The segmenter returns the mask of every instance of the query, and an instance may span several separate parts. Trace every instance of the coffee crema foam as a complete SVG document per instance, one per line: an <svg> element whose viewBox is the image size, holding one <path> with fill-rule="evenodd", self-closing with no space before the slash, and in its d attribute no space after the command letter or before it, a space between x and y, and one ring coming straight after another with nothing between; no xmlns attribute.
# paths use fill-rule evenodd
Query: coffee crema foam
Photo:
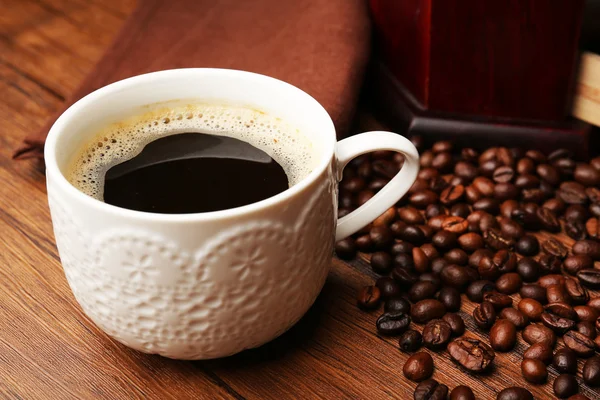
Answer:
<svg viewBox="0 0 600 400"><path fill-rule="evenodd" d="M281 166L287 175L290 187L298 183L311 172L316 165L317 158L311 141L296 128L278 118L254 109L235 106L199 104L161 108L111 125L103 129L76 154L66 174L67 180L80 191L103 202L104 181L106 172L112 167L133 158L141 152L146 145L160 138L180 133L193 132L231 137L244 141L267 153Z"/></svg>

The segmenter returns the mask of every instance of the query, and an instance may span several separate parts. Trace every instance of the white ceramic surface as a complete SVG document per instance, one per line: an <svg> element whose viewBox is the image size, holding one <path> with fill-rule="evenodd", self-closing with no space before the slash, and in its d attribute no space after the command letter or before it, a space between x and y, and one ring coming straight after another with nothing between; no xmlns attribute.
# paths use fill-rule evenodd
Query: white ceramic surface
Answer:
<svg viewBox="0 0 600 400"><path fill-rule="evenodd" d="M418 154L413 145L403 137L389 132L368 132L336 143L334 126L326 111L310 96L293 86L269 77L240 71L209 69L182 69L157 72L124 80L99 89L75 103L56 121L49 134L45 148L48 196L57 245L65 273L76 299L84 311L99 327L116 340L141 351L181 359L204 359L221 357L261 345L286 331L308 310L324 284L330 265L334 242L354 233L389 208L410 188L418 173ZM179 99L193 99L247 105L266 111L300 127L312 142L319 159L318 167L298 184L276 196L247 206L216 212L180 215L152 214L123 209L103 203L80 192L67 182L64 173L75 151L102 127L135 114L142 106ZM380 149L400 151L407 159L397 176L373 198L359 209L337 221L337 184L345 164L358 155Z"/></svg>

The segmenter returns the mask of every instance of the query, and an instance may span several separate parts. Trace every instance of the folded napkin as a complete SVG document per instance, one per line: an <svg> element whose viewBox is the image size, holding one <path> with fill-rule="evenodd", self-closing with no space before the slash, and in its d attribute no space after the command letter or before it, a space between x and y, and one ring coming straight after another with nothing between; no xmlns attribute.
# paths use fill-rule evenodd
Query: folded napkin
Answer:
<svg viewBox="0 0 600 400"><path fill-rule="evenodd" d="M43 158L43 145L49 128L60 114L71 104L92 91L115 81L143 73L167 69L190 67L209 67L239 69L268 75L288 82L311 94L327 109L336 125L339 135L343 135L351 120L369 56L370 44L370 24L366 0L139 0L137 8L129 18L111 47L65 105L40 132L26 139L23 147L15 152L14 158Z"/></svg>

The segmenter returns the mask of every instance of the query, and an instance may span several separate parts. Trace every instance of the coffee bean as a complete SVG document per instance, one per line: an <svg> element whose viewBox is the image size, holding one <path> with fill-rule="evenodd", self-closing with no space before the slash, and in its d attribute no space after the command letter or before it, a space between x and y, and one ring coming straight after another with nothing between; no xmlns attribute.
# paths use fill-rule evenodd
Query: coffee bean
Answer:
<svg viewBox="0 0 600 400"><path fill-rule="evenodd" d="M572 275L576 275L580 270L593 268L593 260L589 256L585 255L573 255L567 257L563 262L563 266L566 272Z"/></svg>
<svg viewBox="0 0 600 400"><path fill-rule="evenodd" d="M400 266L392 269L391 277L399 284L401 288L407 289L411 287L418 279L418 275L409 269ZM403 254L400 254L395 257L399 257Z"/></svg>
<svg viewBox="0 0 600 400"><path fill-rule="evenodd" d="M522 283L522 279L518 273L510 272L512 273L506 273L500 276L496 281L496 288L500 293L507 294L512 294L518 292L521 287Z"/></svg>
<svg viewBox="0 0 600 400"><path fill-rule="evenodd" d="M503 217L500 221L501 231L503 235L507 237L512 239L517 240L524 236L525 232L522 226L518 223L512 220Z"/></svg>
<svg viewBox="0 0 600 400"><path fill-rule="evenodd" d="M474 232L485 232L490 229L494 228L498 228L498 223L495 217L488 213L483 211L475 211L466 219L469 223L469 231Z"/></svg>
<svg viewBox="0 0 600 400"><path fill-rule="evenodd" d="M512 212L517 209L519 208L519 203L515 200L506 200L501 204L500 209L500 215L506 218L512 218Z"/></svg>
<svg viewBox="0 0 600 400"><path fill-rule="evenodd" d="M567 292L564 284L553 284L546 287L547 293L547 299L548 303L569 303L571 300Z"/></svg>
<svg viewBox="0 0 600 400"><path fill-rule="evenodd" d="M517 264L517 272L525 282L533 282L537 280L540 274L540 266L538 262L533 259L529 257L523 257Z"/></svg>
<svg viewBox="0 0 600 400"><path fill-rule="evenodd" d="M445 307L447 311L459 311L461 306L461 299L460 292L456 288L452 287L444 287L438 292L437 298Z"/></svg>
<svg viewBox="0 0 600 400"><path fill-rule="evenodd" d="M375 284L379 289L383 298L388 299L394 297L400 296L401 292L400 286L392 278L388 277L382 277L377 280Z"/></svg>
<svg viewBox="0 0 600 400"><path fill-rule="evenodd" d="M587 208L581 205L569 205L565 211L564 216L567 222L573 222L584 223L589 217L589 212Z"/></svg>
<svg viewBox="0 0 600 400"><path fill-rule="evenodd" d="M394 256L392 260L392 266L395 268L399 268L404 269L411 272L414 268L414 262L412 256L412 254L406 253L399 253ZM416 275L414 280L416 281Z"/></svg>
<svg viewBox="0 0 600 400"><path fill-rule="evenodd" d="M574 175L574 179L578 182L586 186L600 186L600 171L588 164L580 164L575 168Z"/></svg>
<svg viewBox="0 0 600 400"><path fill-rule="evenodd" d="M553 213L555 215L559 215L564 211L566 207L566 203L560 199L558 198L552 198L544 202L544 203L542 207L547 209Z"/></svg>
<svg viewBox="0 0 600 400"><path fill-rule="evenodd" d="M538 301L531 298L522 298L518 304L518 310L526 316L529 320L534 321L539 321L542 313L543 313L543 306Z"/></svg>
<svg viewBox="0 0 600 400"><path fill-rule="evenodd" d="M427 222L427 225L436 231L438 231L442 229L442 225L445 220L445 219L449 217L448 215L442 214L443 215L439 215L429 218Z"/></svg>
<svg viewBox="0 0 600 400"><path fill-rule="evenodd" d="M496 289L494 283L488 280L479 280L473 282L467 287L466 292L467 297L472 301L478 303L482 303L485 292L490 292Z"/></svg>
<svg viewBox="0 0 600 400"><path fill-rule="evenodd" d="M578 318L577 314L573 308L567 304L563 303L551 303L544 307L544 311L540 318L544 325L559 334L563 334L567 331L574 328L575 325Z"/></svg>
<svg viewBox="0 0 600 400"><path fill-rule="evenodd" d="M432 240L432 244L438 249L443 251L447 251L455 247L457 243L457 235L449 231L443 230L438 232L433 236Z"/></svg>
<svg viewBox="0 0 600 400"><path fill-rule="evenodd" d="M553 351L552 346L546 343L534 343L524 352L523 357L525 359L535 359L541 361L547 365L551 363L553 356Z"/></svg>
<svg viewBox="0 0 600 400"><path fill-rule="evenodd" d="M484 301L478 306L473 310L473 318L478 327L483 330L489 330L496 320L496 312L494 307L491 303Z"/></svg>
<svg viewBox="0 0 600 400"><path fill-rule="evenodd" d="M547 208L541 207L537 210L536 214L541 224L541 227L545 230L553 233L560 232L561 228L560 224L554 213Z"/></svg>
<svg viewBox="0 0 600 400"><path fill-rule="evenodd" d="M504 308L512 306L512 298L507 295L493 291L491 292L486 292L483 297L484 301L491 303L494 307L496 311L500 311Z"/></svg>
<svg viewBox="0 0 600 400"><path fill-rule="evenodd" d="M415 323L425 323L433 319L441 318L445 314L446 310L444 305L440 301L433 299L426 299L418 302L412 306L411 312L411 316Z"/></svg>
<svg viewBox="0 0 600 400"><path fill-rule="evenodd" d="M438 194L433 191L428 189L424 189L414 193L409 197L409 202L414 206L418 208L423 209L429 205L438 202Z"/></svg>
<svg viewBox="0 0 600 400"><path fill-rule="evenodd" d="M389 273L392 267L392 258L390 254L386 252L377 252L372 254L370 262L371 267L373 271L379 274L385 274Z"/></svg>
<svg viewBox="0 0 600 400"><path fill-rule="evenodd" d="M464 321L460 315L453 313L446 313L442 318L442 320L449 324L453 336L462 336L465 331L465 325Z"/></svg>
<svg viewBox="0 0 600 400"><path fill-rule="evenodd" d="M442 206L438 204L431 204L427 206L425 213L425 215L428 220L434 217L447 214L446 213L446 211L443 206Z"/></svg>
<svg viewBox="0 0 600 400"><path fill-rule="evenodd" d="M434 259L431 263L431 270L433 274L439 275L444 268L450 264L443 258L436 258L438 259Z"/></svg>
<svg viewBox="0 0 600 400"><path fill-rule="evenodd" d="M495 256L491 257L487 256L483 256L480 261L477 270L481 278L488 280L496 280L501 274L499 267L494 260Z"/></svg>
<svg viewBox="0 0 600 400"><path fill-rule="evenodd" d="M541 164L537 166L536 171L540 178L553 185L558 185L561 180L560 174L556 168L551 165L547 164Z"/></svg>
<svg viewBox="0 0 600 400"><path fill-rule="evenodd" d="M541 304L547 303L547 292L546 288L536 284L531 284L529 285L523 285L520 291L520 295L523 299L528 298L535 300Z"/></svg>
<svg viewBox="0 0 600 400"><path fill-rule="evenodd" d="M458 338L448 344L447 349L453 361L457 363L470 372L481 372L487 369L492 363L495 357L494 351L486 344L476 339Z"/></svg>
<svg viewBox="0 0 600 400"><path fill-rule="evenodd" d="M577 280L569 278L565 280L565 288L566 292L573 303L578 304L586 304L589 300L589 294L586 288L582 287Z"/></svg>
<svg viewBox="0 0 600 400"><path fill-rule="evenodd" d="M465 187L461 184L456 185L452 185L445 188L441 193L439 199L443 205L448 206L456 203L460 201L463 197L465 192Z"/></svg>
<svg viewBox="0 0 600 400"><path fill-rule="evenodd" d="M594 323L586 321L582 322L580 322L576 324L574 329L578 332L589 338L593 340L597 337L596 326Z"/></svg>
<svg viewBox="0 0 600 400"><path fill-rule="evenodd" d="M554 353L552 362L553 366L557 369L559 373L568 373L575 374L577 371L577 354L573 351L567 348L563 348L558 350Z"/></svg>
<svg viewBox="0 0 600 400"><path fill-rule="evenodd" d="M408 225L401 229L396 236L397 237L414 245L417 246L421 245L426 240L425 233L419 227L410 225Z"/></svg>
<svg viewBox="0 0 600 400"><path fill-rule="evenodd" d="M542 242L542 250L546 253L557 257L562 260L568 255L568 251L567 247L555 238L550 238Z"/></svg>
<svg viewBox="0 0 600 400"><path fill-rule="evenodd" d="M350 238L350 237L337 242L335 246L335 252L337 256L341 259L345 260L349 260L354 258L356 254L356 248L354 239Z"/></svg>
<svg viewBox="0 0 600 400"><path fill-rule="evenodd" d="M594 289L600 288L600 269L582 269L576 275L580 283L585 286Z"/></svg>
<svg viewBox="0 0 600 400"><path fill-rule="evenodd" d="M596 204L591 204L589 207L591 214L597 217L600 217L600 203L594 203Z"/></svg>
<svg viewBox="0 0 600 400"><path fill-rule="evenodd" d="M385 212L373 221L372 225L375 226L388 226L395 220L397 216L397 212L395 208L391 207Z"/></svg>
<svg viewBox="0 0 600 400"><path fill-rule="evenodd" d="M534 359L524 359L521 364L521 369L523 377L529 382L539 384L545 382L548 376L547 369L544 363L538 360Z"/></svg>
<svg viewBox="0 0 600 400"><path fill-rule="evenodd" d="M398 209L398 217L404 222L408 224L421 224L425 223L425 220L417 208L407 206Z"/></svg>
<svg viewBox="0 0 600 400"><path fill-rule="evenodd" d="M378 308L380 304L382 299L380 290L375 286L364 286L358 293L357 298L357 302L359 307L366 310Z"/></svg>
<svg viewBox="0 0 600 400"><path fill-rule="evenodd" d="M484 240L489 247L495 250L510 249L514 244L513 239L509 238L502 234L499 230L493 228L484 232L483 235Z"/></svg>
<svg viewBox="0 0 600 400"><path fill-rule="evenodd" d="M577 393L579 389L578 385L577 380L574 375L566 374L561 374L554 380L553 387L554 392L557 397L561 399L569 397Z"/></svg>
<svg viewBox="0 0 600 400"><path fill-rule="evenodd" d="M493 174L493 180L497 183L505 183L510 182L513 178L515 174L513 169L507 166L503 166L496 169Z"/></svg>
<svg viewBox="0 0 600 400"><path fill-rule="evenodd" d="M499 211L499 201L493 198L482 198L472 205L474 211L483 211L492 214L497 214Z"/></svg>
<svg viewBox="0 0 600 400"><path fill-rule="evenodd" d="M452 334L452 329L448 323L441 319L435 319L428 322L425 326L423 330L423 344L428 348L434 350L440 349L445 347L448 343Z"/></svg>
<svg viewBox="0 0 600 400"><path fill-rule="evenodd" d="M573 239L578 241L583 240L587 238L587 233L585 229L585 225L580 222L565 222L565 231L568 236Z"/></svg>
<svg viewBox="0 0 600 400"><path fill-rule="evenodd" d="M462 235L458 237L458 243L462 249L470 253L475 251L484 247L484 242L482 237L478 233L470 232Z"/></svg>
<svg viewBox="0 0 600 400"><path fill-rule="evenodd" d="M566 279L563 275L557 274L550 274L542 277L538 280L538 284L543 287L547 288L552 285L564 285L566 280Z"/></svg>
<svg viewBox="0 0 600 400"><path fill-rule="evenodd" d="M487 257L492 258L494 254L489 249L481 248L483 249L478 249L473 252L469 257L468 265L473 268L476 269L478 268L480 261L483 257Z"/></svg>
<svg viewBox="0 0 600 400"><path fill-rule="evenodd" d="M499 392L496 399L499 400L534 400L533 395L527 389L520 387L509 387Z"/></svg>
<svg viewBox="0 0 600 400"><path fill-rule="evenodd" d="M446 400L448 393L448 388L446 385L440 384L436 381L432 379L428 379L418 384L415 390L414 395L414 400Z"/></svg>
<svg viewBox="0 0 600 400"><path fill-rule="evenodd" d="M376 324L377 329L380 334L385 335L398 335L404 332L409 327L411 320L410 316L403 312L386 312L377 319Z"/></svg>
<svg viewBox="0 0 600 400"><path fill-rule="evenodd" d="M587 234L591 239L599 240L600 238L600 227L599 218L595 217L589 219L588 220L585 225Z"/></svg>
<svg viewBox="0 0 600 400"><path fill-rule="evenodd" d="M435 285L430 282L424 281L416 281L411 287L408 292L408 295L411 302L417 302L424 299L433 298L437 289Z"/></svg>
<svg viewBox="0 0 600 400"><path fill-rule="evenodd" d="M529 319L522 313L518 310L514 308L504 308L500 313L499 317L510 321L514 324L517 330L523 329L529 323Z"/></svg>
<svg viewBox="0 0 600 400"><path fill-rule="evenodd" d="M413 329L409 329L400 336L399 343L399 348L404 352L414 352L418 350L421 346L422 342L422 337L421 333Z"/></svg>
<svg viewBox="0 0 600 400"><path fill-rule="evenodd" d="M585 189L585 191L587 196L592 205L596 205L600 204L600 189L597 187L589 187ZM598 216L596 212L595 214L590 207L590 211L595 215Z"/></svg>
<svg viewBox="0 0 600 400"><path fill-rule="evenodd" d="M448 286L453 287L459 290L463 290L466 288L470 281L468 272L467 267L458 266L453 264L454 265L449 265L443 269L440 275L443 283Z"/></svg>
<svg viewBox="0 0 600 400"><path fill-rule="evenodd" d="M535 256L539 251L539 243L536 237L531 235L525 235L518 240L515 245L515 250L520 254L527 256Z"/></svg>
<svg viewBox="0 0 600 400"><path fill-rule="evenodd" d="M559 190L557 192L557 196L561 199L568 204L584 204L588 201L585 191L585 187L579 183L571 181L567 181L562 183Z"/></svg>
<svg viewBox="0 0 600 400"><path fill-rule="evenodd" d="M515 180L515 184L518 188L526 190L527 189L533 189L538 188L540 184L540 180L535 176L530 174L521 174L523 175L518 175Z"/></svg>
<svg viewBox="0 0 600 400"><path fill-rule="evenodd" d="M475 396L472 390L468 386L462 385L460 385L456 387L450 392L449 400L475 400Z"/></svg>
<svg viewBox="0 0 600 400"><path fill-rule="evenodd" d="M595 356L585 361L583 368L582 376L584 381L588 386L592 387L596 387L600 386L600 356Z"/></svg>
<svg viewBox="0 0 600 400"><path fill-rule="evenodd" d="M410 303L402 297L390 297L385 301L384 306L384 311L393 314L398 313L402 313L409 314L411 307Z"/></svg>
<svg viewBox="0 0 600 400"><path fill-rule="evenodd" d="M419 278L420 281L426 281L430 282L435 285L437 289L441 288L442 284L438 274L435 274L431 272L429 273L425 273L420 275Z"/></svg>
<svg viewBox="0 0 600 400"><path fill-rule="evenodd" d="M517 163L516 169L519 174L530 174L534 172L535 170L535 164L532 159L528 158L521 158Z"/></svg>
<svg viewBox="0 0 600 400"><path fill-rule="evenodd" d="M587 305L595 309L600 312L600 297L593 297L588 301Z"/></svg>
<svg viewBox="0 0 600 400"><path fill-rule="evenodd" d="M468 222L464 218L457 216L449 216L444 219L440 227L444 230L452 232L458 235L460 235L466 232L468 227Z"/></svg>
<svg viewBox="0 0 600 400"><path fill-rule="evenodd" d="M473 180L477 176L478 172L477 167L470 163L465 161L460 161L456 163L454 170L454 174L468 181Z"/></svg>
<svg viewBox="0 0 600 400"><path fill-rule="evenodd" d="M357 249L362 252L372 252L374 247L371 239L369 234L365 234L360 236L356 238L355 244Z"/></svg>
<svg viewBox="0 0 600 400"><path fill-rule="evenodd" d="M391 230L386 226L377 226L370 229L369 235L375 248L379 250L385 250L389 248L393 242L394 238Z"/></svg>
<svg viewBox="0 0 600 400"><path fill-rule="evenodd" d="M425 237L425 241L430 241L433 236L435 233L435 231L430 227L426 225L417 225L417 226L423 233Z"/></svg>
<svg viewBox="0 0 600 400"><path fill-rule="evenodd" d="M523 330L522 335L523 339L529 344L540 343L545 343L551 346L554 346L556 339L554 332L550 329L540 324L530 324Z"/></svg>
<svg viewBox="0 0 600 400"><path fill-rule="evenodd" d="M561 269L561 260L559 257L549 254L542 254L539 258L539 263L541 270L542 274L555 274L560 273Z"/></svg>
<svg viewBox="0 0 600 400"><path fill-rule="evenodd" d="M405 377L413 381L418 382L422 381L429 378L433 372L434 365L432 357L428 353L424 352L417 352L408 358L403 367L403 372Z"/></svg>
<svg viewBox="0 0 600 400"><path fill-rule="evenodd" d="M535 188L533 189L523 189L521 193L522 200L526 202L530 202L538 204L545 200L546 196L546 195L541 189Z"/></svg>
<svg viewBox="0 0 600 400"><path fill-rule="evenodd" d="M590 339L584 335L578 332L574 331L568 331L563 337L564 342L566 347L570 349L576 353L580 357L590 357L594 354L595 350L595 343Z"/></svg>
<svg viewBox="0 0 600 400"><path fill-rule="evenodd" d="M517 336L516 332L517 332L516 326L508 320L504 319L499 319L501 320L497 320L491 328L489 334L491 347L496 351L505 352L512 350L516 344Z"/></svg>

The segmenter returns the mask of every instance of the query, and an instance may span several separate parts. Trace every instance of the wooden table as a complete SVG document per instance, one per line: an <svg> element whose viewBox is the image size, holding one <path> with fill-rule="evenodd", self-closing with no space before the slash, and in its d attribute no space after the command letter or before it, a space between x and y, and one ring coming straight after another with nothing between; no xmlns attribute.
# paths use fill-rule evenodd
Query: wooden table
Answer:
<svg viewBox="0 0 600 400"><path fill-rule="evenodd" d="M25 135L41 127L47 118L76 87L106 48L133 6L134 0L0 0L0 165L0 393L2 397L19 399L118 398L277 398L359 398L363 399L411 398L415 384L402 377L402 367L407 356L398 350L396 338L380 338L373 327L378 314L362 312L356 308L355 293L360 286L373 283L374 276L363 257L349 265L335 259L326 286L313 308L291 331L266 346L225 359L203 362L181 362L132 351L107 337L83 314L73 297L64 276L54 242L47 204L43 171L36 163L11 161L11 154ZM471 376L457 370L444 351L434 356L436 368L434 378L452 387L460 383L471 386L480 399L494 398L499 389L513 385L526 385L520 374L521 355L527 345L519 338L518 351L497 356L495 373L483 376ZM462 312L472 336L488 336L477 331L469 315L474 306L466 302ZM527 385L540 398L548 397L552 389L549 383L541 386ZM585 388L583 392L591 398L598 397L598 392ZM550 383L556 373L551 369Z"/></svg>

